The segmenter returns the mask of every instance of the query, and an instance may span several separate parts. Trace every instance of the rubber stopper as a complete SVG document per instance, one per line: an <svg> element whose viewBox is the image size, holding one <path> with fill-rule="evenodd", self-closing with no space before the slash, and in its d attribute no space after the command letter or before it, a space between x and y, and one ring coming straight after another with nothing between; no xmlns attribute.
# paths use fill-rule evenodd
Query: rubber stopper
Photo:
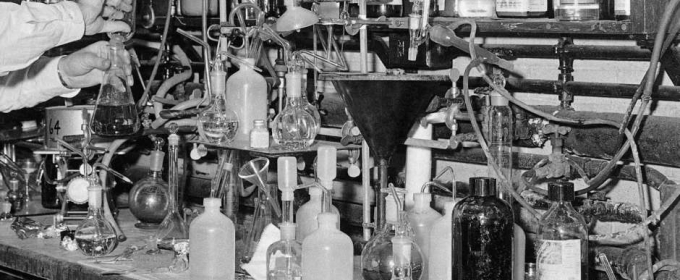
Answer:
<svg viewBox="0 0 680 280"><path fill-rule="evenodd" d="M278 186L281 191L292 190L297 184L297 159L294 157L281 157L277 159Z"/></svg>
<svg viewBox="0 0 680 280"><path fill-rule="evenodd" d="M317 176L320 180L325 181L331 181L335 179L337 175L337 148L330 146L322 146L318 148L317 169Z"/></svg>
<svg viewBox="0 0 680 280"><path fill-rule="evenodd" d="M297 72L290 72L285 75L286 83L286 92L288 97L298 97L302 96L301 92L302 82L302 74Z"/></svg>

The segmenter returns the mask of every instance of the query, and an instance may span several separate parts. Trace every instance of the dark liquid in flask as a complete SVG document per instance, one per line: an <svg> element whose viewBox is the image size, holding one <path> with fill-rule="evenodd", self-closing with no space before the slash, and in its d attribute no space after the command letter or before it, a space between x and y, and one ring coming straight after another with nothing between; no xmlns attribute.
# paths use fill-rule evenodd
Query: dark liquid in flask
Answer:
<svg viewBox="0 0 680 280"><path fill-rule="evenodd" d="M137 114L137 110L135 104L123 104L121 105L97 105L95 111L92 123L92 131L96 134L102 136L121 136L130 135L136 133L140 127L140 123Z"/></svg>

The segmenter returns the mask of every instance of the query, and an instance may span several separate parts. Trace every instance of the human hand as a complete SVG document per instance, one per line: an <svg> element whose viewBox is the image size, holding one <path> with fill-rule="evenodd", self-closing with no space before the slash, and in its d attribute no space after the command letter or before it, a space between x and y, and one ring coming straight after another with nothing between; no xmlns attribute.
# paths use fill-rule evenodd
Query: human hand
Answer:
<svg viewBox="0 0 680 280"><path fill-rule="evenodd" d="M99 41L71 54L64 57L59 61L58 68L62 79L68 87L75 88L81 88L93 86L99 84L103 81L104 72L110 68L111 64L110 60L99 55L109 53L109 42L105 41ZM127 78L127 83L132 86L133 82L130 61L130 55L125 49L122 53L122 58L124 72Z"/></svg>
<svg viewBox="0 0 680 280"><path fill-rule="evenodd" d="M78 0L77 2L83 16L85 24L85 35L92 35L97 33L112 32L130 32L131 28L129 25L121 21L114 21L106 20L103 18L114 19L122 19L126 13L133 11L132 0Z"/></svg>

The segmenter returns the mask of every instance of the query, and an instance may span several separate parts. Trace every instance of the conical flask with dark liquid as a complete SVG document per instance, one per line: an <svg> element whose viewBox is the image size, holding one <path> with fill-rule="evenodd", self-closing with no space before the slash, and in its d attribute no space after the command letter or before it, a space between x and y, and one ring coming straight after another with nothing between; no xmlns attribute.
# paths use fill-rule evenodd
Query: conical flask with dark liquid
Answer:
<svg viewBox="0 0 680 280"><path fill-rule="evenodd" d="M91 123L93 133L102 136L126 136L136 133L140 127L140 122L130 86L127 81L127 77L124 70L123 63L124 48L122 36L115 35L110 39L109 54L109 59L111 62L111 67L106 72L100 88Z"/></svg>

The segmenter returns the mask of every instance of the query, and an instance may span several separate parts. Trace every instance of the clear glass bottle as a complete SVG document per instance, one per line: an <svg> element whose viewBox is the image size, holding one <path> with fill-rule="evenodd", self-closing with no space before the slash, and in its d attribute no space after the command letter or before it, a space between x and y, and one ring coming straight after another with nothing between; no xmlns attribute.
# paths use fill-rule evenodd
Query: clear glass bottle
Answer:
<svg viewBox="0 0 680 280"><path fill-rule="evenodd" d="M259 120L254 120L253 127L250 133L250 148L265 149L269 148L269 141L270 137L269 132L265 124L265 120L257 119Z"/></svg>
<svg viewBox="0 0 680 280"><path fill-rule="evenodd" d="M308 110L316 110L316 108L310 105L306 100L301 94L301 74L297 72L291 72L286 75L286 85L287 91L286 104L284 108L275 118L272 125L272 135L275 142L284 148L294 150L309 147L314 141L319 129L320 119L316 119L314 115L310 114Z"/></svg>
<svg viewBox="0 0 680 280"><path fill-rule="evenodd" d="M347 235L335 227L340 217L334 213L322 213L318 215L318 229L303 240L302 247L302 280L332 279L337 280L353 280L353 245L351 239Z"/></svg>
<svg viewBox="0 0 680 280"><path fill-rule="evenodd" d="M577 21L598 20L600 16L600 5L598 0L553 0L553 4L555 19L565 21Z"/></svg>
<svg viewBox="0 0 680 280"><path fill-rule="evenodd" d="M574 198L574 187L572 183L566 182L553 182L548 185L548 195L553 204L540 220L537 234L536 257L537 279L551 280L574 279L588 280L588 233L584 217L574 209L571 203Z"/></svg>
<svg viewBox="0 0 680 280"><path fill-rule="evenodd" d="M233 222L227 217L220 212L221 202L220 198L204 198L203 204L205 208L204 213L195 218L191 223L189 253L191 260L189 263L189 269L190 279L218 279L233 280L235 276L235 230Z"/></svg>
<svg viewBox="0 0 680 280"><path fill-rule="evenodd" d="M216 60L210 73L211 79L212 98L210 107L206 111L202 112L199 118L200 127L208 141L212 143L229 143L233 141L237 133L239 125L239 119L235 112L229 108L225 99L225 93L226 73L223 69L223 64L220 60Z"/></svg>
<svg viewBox="0 0 680 280"><path fill-rule="evenodd" d="M151 154L149 175L135 183L129 193L129 208L131 212L139 221L134 227L145 229L156 229L167 215L170 204L168 185L166 181L162 179L162 170L165 153L160 150L162 147L162 138L157 138L156 148Z"/></svg>
<svg viewBox="0 0 680 280"><path fill-rule="evenodd" d="M301 206L297 211L295 216L297 224L296 233L296 239L301 243L304 239L318 228L317 216L322 212L322 199L323 191L318 187L311 187L309 190L310 200ZM332 212L339 215L339 211L335 206L331 206ZM340 228L339 220L336 228Z"/></svg>
<svg viewBox="0 0 680 280"><path fill-rule="evenodd" d="M487 135L488 148L492 158L489 160L494 160L496 164L500 167L502 173L509 182L512 182L512 141L514 137L513 128L513 113L509 105L509 101L498 92L492 91L490 94L490 106L488 110ZM513 199L510 193L500 186L497 192L499 197L512 205ZM489 163L488 170L488 176L494 178L500 183L500 178L496 173L495 169Z"/></svg>
<svg viewBox="0 0 680 280"><path fill-rule="evenodd" d="M280 240L270 245L267 250L267 280L294 280L301 279L302 275L302 245L295 240L295 235L296 227L294 223L280 223L281 236Z"/></svg>
<svg viewBox="0 0 680 280"><path fill-rule="evenodd" d="M239 121L239 127L234 139L248 144L249 138L249 134L253 127L253 121L257 119L267 119L268 102L267 97L267 84L265 79L258 73L253 70L255 63L254 59L245 57L239 65L240 69L234 74L229 77L226 83L226 87L230 90L227 93L227 108L236 113Z"/></svg>
<svg viewBox="0 0 680 280"><path fill-rule="evenodd" d="M411 229L405 214L401 209L403 209L404 193L399 192L399 201L403 204L398 206L392 194L388 194L385 198L385 222L383 228L376 232L372 238L365 245L361 255L361 269L362 275L365 280L390 280L400 276L394 274L396 261L394 255L395 251L393 238L397 236L405 236L413 240L414 233ZM409 271L411 279L421 279L423 268L423 259L421 251L419 247L415 242L411 242L410 249L411 255L407 258L410 262ZM398 241L406 241L403 238ZM403 265L403 259L399 259L401 260Z"/></svg>
<svg viewBox="0 0 680 280"><path fill-rule="evenodd" d="M103 198L102 193L103 188L90 177L90 185L88 188L88 212L87 217L83 220L77 228L74 237L77 245L83 254L93 257L97 257L104 256L112 252L118 246L118 240L112 224L105 218L101 207Z"/></svg>
<svg viewBox="0 0 680 280"><path fill-rule="evenodd" d="M432 198L432 194L428 193L413 193L414 203L414 207L409 211L407 215L409 222L415 233L415 241L421 249L423 256L423 272L421 280L425 280L429 279L428 265L430 248L430 234L434 222L443 217L440 213L430 207L430 205Z"/></svg>
<svg viewBox="0 0 680 280"><path fill-rule="evenodd" d="M430 233L430 249L428 257L428 270L429 280L448 280L452 279L452 228L451 223L453 215L453 210L456 204L453 200L445 203L444 215L433 223Z"/></svg>
<svg viewBox="0 0 680 280"><path fill-rule="evenodd" d="M168 138L168 152L169 150L168 161L169 165L168 176L169 200L168 213L162 221L153 237L156 241L167 240L172 240L185 239L189 238L189 228L180 211L180 207L182 200L182 196L179 190L179 178L178 155L179 136L176 133L178 129L177 125L173 124L169 129L171 134Z"/></svg>
<svg viewBox="0 0 680 280"><path fill-rule="evenodd" d="M494 178L474 177L470 179L470 195L459 202L454 209L452 225L453 229L453 259L452 263L453 279L458 280L505 280L513 278L513 239L514 227L513 212L510 206L504 201L496 197L496 182Z"/></svg>
<svg viewBox="0 0 680 280"><path fill-rule="evenodd" d="M124 70L123 54L124 52L123 37L119 36L113 36L110 41L109 50L109 58L111 65L104 75L104 80L101 85L97 99L91 122L91 126L92 132L98 135L115 137L132 135L140 129L141 125L130 86L127 81L127 76Z"/></svg>
<svg viewBox="0 0 680 280"><path fill-rule="evenodd" d="M23 193L19 189L19 180L14 178L9 180L9 190L7 194L7 201L11 203L12 207L12 213L18 213L23 210L24 206L24 197Z"/></svg>

